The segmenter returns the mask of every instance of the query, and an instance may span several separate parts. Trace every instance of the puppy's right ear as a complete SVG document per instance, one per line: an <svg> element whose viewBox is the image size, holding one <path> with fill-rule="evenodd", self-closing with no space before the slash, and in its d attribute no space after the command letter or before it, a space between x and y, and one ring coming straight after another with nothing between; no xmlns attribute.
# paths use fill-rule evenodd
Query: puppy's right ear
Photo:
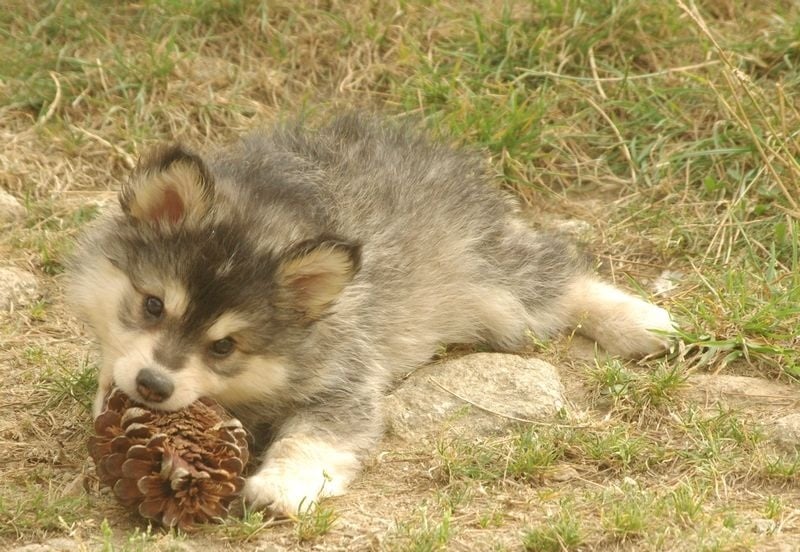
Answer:
<svg viewBox="0 0 800 552"><path fill-rule="evenodd" d="M203 216L212 205L214 194L214 184L206 166L200 157L179 145L160 147L143 156L127 183L123 187L119 197L121 207L130 218L136 221L168 228L182 223L195 221Z"/></svg>

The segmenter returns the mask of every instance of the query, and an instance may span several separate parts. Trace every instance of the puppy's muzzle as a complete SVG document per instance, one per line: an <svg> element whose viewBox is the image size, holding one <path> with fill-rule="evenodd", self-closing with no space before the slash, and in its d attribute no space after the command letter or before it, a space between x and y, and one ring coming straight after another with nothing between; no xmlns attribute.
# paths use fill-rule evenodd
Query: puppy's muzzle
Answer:
<svg viewBox="0 0 800 552"><path fill-rule="evenodd" d="M137 391L145 400L159 403L168 399L172 394L174 390L174 385L169 378L151 369L145 368L140 370L136 378Z"/></svg>

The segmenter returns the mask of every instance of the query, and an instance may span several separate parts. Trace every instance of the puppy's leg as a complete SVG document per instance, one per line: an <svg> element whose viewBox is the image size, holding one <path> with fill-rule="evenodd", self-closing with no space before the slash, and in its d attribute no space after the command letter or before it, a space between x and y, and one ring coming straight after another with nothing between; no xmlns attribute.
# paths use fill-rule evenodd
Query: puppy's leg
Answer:
<svg viewBox="0 0 800 552"><path fill-rule="evenodd" d="M361 454L375 442L380 431L380 424L378 420L365 423L363 419L349 427L332 427L330 420L316 413L301 413L287 421L281 428L278 436L268 449L257 472L247 479L244 490L244 498L249 505L258 508L266 508L277 514L290 517L314 508L320 498L342 495L361 468Z"/></svg>
<svg viewBox="0 0 800 552"><path fill-rule="evenodd" d="M666 351L669 345L669 337L658 332L672 332L674 327L667 311L601 281L591 274L586 258L571 242L558 236L536 233L523 225L512 221L491 254L495 265L501 269L500 277L484 279L503 289L510 290L518 303L523 306L521 318L517 308L499 308L514 303L494 301L495 311L492 316L482 316L492 344L514 343L522 334L517 326L497 321L512 320L524 320L523 326L539 338L545 338L558 331L577 327L580 333L595 340L609 353L630 358L635 358Z"/></svg>
<svg viewBox="0 0 800 552"><path fill-rule="evenodd" d="M482 335L488 343L498 350L512 351L521 349L530 344L530 334L540 339L545 339L569 326L575 319L564 307L566 291L577 276L588 273L586 259L571 242L557 235L542 234L535 232L520 221L513 219L507 222L504 234L495 242L488 244L485 251L489 262L484 274L480 274L479 287L482 293L474 293L470 300L471 305L476 305L482 328Z"/></svg>
<svg viewBox="0 0 800 552"><path fill-rule="evenodd" d="M578 327L578 332L594 340L609 353L629 358L636 358L665 352L669 348L670 340L669 333L673 332L675 328L668 312L664 309L627 293L590 275L575 278L568 286L564 298L564 307L570 318Z"/></svg>

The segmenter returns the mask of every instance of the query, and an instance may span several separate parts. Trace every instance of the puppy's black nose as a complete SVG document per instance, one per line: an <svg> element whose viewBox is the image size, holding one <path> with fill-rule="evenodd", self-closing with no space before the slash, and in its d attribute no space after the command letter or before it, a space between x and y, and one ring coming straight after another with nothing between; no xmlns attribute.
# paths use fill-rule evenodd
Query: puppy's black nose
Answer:
<svg viewBox="0 0 800 552"><path fill-rule="evenodd" d="M153 370L145 368L140 370L136 378L137 390L140 395L146 400L154 402L162 402L169 398L173 392L174 386L171 380L167 377Z"/></svg>

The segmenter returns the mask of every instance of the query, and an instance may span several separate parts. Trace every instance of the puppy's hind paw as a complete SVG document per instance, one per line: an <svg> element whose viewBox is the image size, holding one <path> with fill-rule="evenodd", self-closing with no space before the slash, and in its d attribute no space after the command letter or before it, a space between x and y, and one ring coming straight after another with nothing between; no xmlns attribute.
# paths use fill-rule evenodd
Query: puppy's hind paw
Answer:
<svg viewBox="0 0 800 552"><path fill-rule="evenodd" d="M676 326L667 310L647 302L635 299L636 303L632 303L626 306L631 311L627 318L628 328L618 335L619 340L616 346L623 350L623 356L631 358L638 358L662 355L668 351L673 343Z"/></svg>
<svg viewBox="0 0 800 552"><path fill-rule="evenodd" d="M590 279L577 282L570 297L575 311L579 313L579 331L585 335L592 338L609 353L627 358L641 358L667 353L672 343L676 326L667 310L625 292L605 283Z"/></svg>

